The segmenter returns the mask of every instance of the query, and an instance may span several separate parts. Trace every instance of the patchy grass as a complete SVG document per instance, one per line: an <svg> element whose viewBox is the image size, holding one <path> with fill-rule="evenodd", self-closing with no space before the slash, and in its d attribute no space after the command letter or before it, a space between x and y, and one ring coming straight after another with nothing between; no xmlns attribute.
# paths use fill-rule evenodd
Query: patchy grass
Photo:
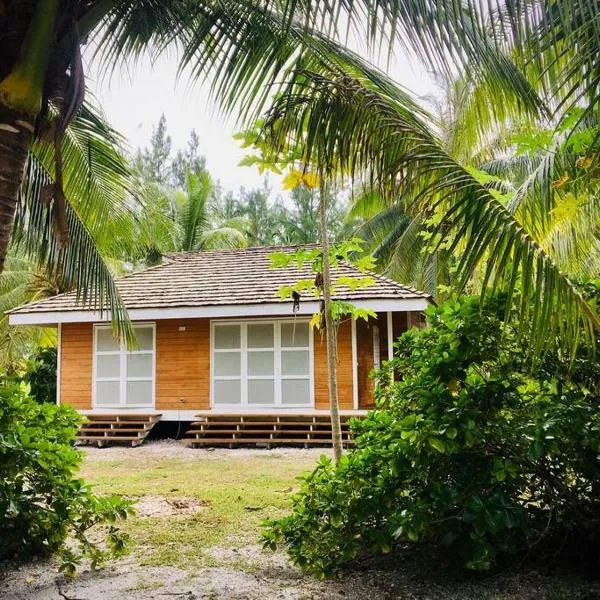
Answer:
<svg viewBox="0 0 600 600"><path fill-rule="evenodd" d="M139 564L147 566L172 566L191 570L204 566L218 566L220 561L206 550L213 547L241 548L258 542L262 520L283 515L290 508L290 497L298 485L297 478L313 468L317 453L280 454L275 451L251 455L233 452L215 458L201 450L196 457L179 458L152 456L141 456L135 451L116 460L104 460L100 451L88 453L81 475L100 493L125 495L131 497L151 496L178 497L194 497L205 505L195 514L164 517L133 517L123 527L135 540L135 554ZM246 571L254 569L253 562L240 557L234 565Z"/></svg>

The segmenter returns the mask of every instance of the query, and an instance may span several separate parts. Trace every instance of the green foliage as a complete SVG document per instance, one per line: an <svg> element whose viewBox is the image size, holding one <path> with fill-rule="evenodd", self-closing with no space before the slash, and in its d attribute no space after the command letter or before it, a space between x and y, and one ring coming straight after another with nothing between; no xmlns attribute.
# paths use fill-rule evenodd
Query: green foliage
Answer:
<svg viewBox="0 0 600 600"><path fill-rule="evenodd" d="M295 564L320 575L331 575L362 552L388 553L407 543L426 543L445 550L471 569L486 569L499 560L536 549L536 554L568 548L584 557L596 540L595 524L600 516L600 410L598 406L598 376L587 387L570 381L564 362L554 355L531 371L530 351L513 328L502 324L505 308L495 299L483 311L477 298L465 297L428 310L429 328L405 332L396 345L396 355L389 367L402 374L401 380L391 385L388 370L380 371L377 396L379 407L363 421L352 424L357 446L336 467L324 457L312 474L304 480L291 516L268 524L262 540L267 547L285 546ZM587 365L581 363L576 368L581 374Z"/></svg>
<svg viewBox="0 0 600 600"><path fill-rule="evenodd" d="M296 293L300 295L306 293L319 299L323 291L322 276L323 254L321 248L300 248L292 252L274 252L269 254L270 266L274 268L284 268L294 264L301 270L308 264L316 275L314 279L299 279L294 285L281 285L278 294L281 299L289 299ZM357 256L362 253L363 241L357 238L353 238L329 247L329 259L330 265L333 269L343 263L351 265L363 273L374 268L375 262L371 255ZM339 323L344 316L349 316L356 320L360 318L367 320L371 317L376 319L376 313L369 309L356 307L350 302L339 300L331 300L331 313L335 323ZM344 289L354 291L372 286L376 280L368 274L363 276L349 275L340 275L331 281L331 292L332 296ZM320 328L323 324L323 306L321 311L313 316L311 323Z"/></svg>
<svg viewBox="0 0 600 600"><path fill-rule="evenodd" d="M56 403L57 365L57 349L54 347L40 347L36 351L33 357L28 361L25 374L23 378L25 382L29 384L30 392L34 399L41 403L47 402L52 403Z"/></svg>
<svg viewBox="0 0 600 600"><path fill-rule="evenodd" d="M85 482L75 476L83 457L72 445L81 417L69 407L38 403L29 396L24 385L4 380L0 385L0 560L11 558L58 552L62 562L61 570L71 576L83 559L89 560L93 569L99 566L107 559L121 555L128 549L129 538L116 527L117 522L132 513L132 503L116 497L95 496ZM98 541L101 530L104 534L102 545Z"/></svg>

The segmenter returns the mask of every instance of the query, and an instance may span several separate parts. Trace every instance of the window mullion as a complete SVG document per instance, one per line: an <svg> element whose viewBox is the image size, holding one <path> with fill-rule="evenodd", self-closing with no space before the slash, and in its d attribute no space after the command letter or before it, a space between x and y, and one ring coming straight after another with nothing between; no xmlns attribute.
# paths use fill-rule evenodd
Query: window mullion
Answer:
<svg viewBox="0 0 600 600"><path fill-rule="evenodd" d="M281 363L281 321L277 321L274 325L274 399L275 405L282 405Z"/></svg>
<svg viewBox="0 0 600 600"><path fill-rule="evenodd" d="M126 389L127 391L126 382L127 356L126 352L127 352L126 344L124 340L122 340L120 350L120 399L119 404L122 406L126 406Z"/></svg>
<svg viewBox="0 0 600 600"><path fill-rule="evenodd" d="M240 333L241 349L240 348L241 356L241 402L242 406L248 406L248 360L247 337L247 322L240 325L241 329Z"/></svg>

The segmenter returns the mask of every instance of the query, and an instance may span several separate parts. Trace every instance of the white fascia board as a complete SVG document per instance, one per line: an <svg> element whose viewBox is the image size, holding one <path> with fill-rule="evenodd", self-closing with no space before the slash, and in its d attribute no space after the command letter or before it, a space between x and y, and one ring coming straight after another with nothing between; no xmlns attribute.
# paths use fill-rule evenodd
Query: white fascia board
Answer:
<svg viewBox="0 0 600 600"><path fill-rule="evenodd" d="M130 309L129 316L132 321L148 321L166 319L215 318L266 316L292 316L292 303L276 303L224 305L193 307ZM103 322L110 322L110 312L106 311L101 317L100 312L82 310L80 311L67 311L15 313L9 315L9 324L14 325L43 325L50 326L62 323ZM426 298L415 298L413 299L403 299L359 300L350 302L357 307L370 309L376 312L387 312L422 311L430 304ZM301 303L297 315L311 315L319 310L319 301L306 301Z"/></svg>

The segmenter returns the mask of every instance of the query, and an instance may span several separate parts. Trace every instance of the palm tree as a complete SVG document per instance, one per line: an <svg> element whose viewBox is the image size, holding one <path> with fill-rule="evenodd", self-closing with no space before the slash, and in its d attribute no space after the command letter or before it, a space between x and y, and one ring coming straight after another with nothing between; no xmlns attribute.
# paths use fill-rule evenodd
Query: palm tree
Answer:
<svg viewBox="0 0 600 600"><path fill-rule="evenodd" d="M18 205L24 205L19 191L27 187L29 210L43 211L54 220L57 235L50 241L50 227L31 234L41 242L42 258L64 261L67 253L82 264L81 275L71 280L88 303L102 308L107 301L118 326L124 326L124 311L114 284L100 260L91 261L77 248L76 219L69 207L76 185L68 186L63 172L70 168L68 156L64 155L65 137L82 104L85 84L80 51L82 43L94 44L95 56L108 71L130 58L150 51L154 56L172 48L180 52L180 70L194 80L210 78L213 95L225 110L241 107L240 120L259 113L283 82L294 77L300 66L317 71L334 67L342 57L366 77L381 82L378 72L339 44L341 25L373 43L389 36L411 46L420 55L432 61L447 63L446 53L438 49L454 49L461 30L469 29L469 42L456 60L462 65L467 58L478 59L485 67L481 73L497 75L495 81L507 82L498 95L513 97L516 89L533 105L527 94L527 81L499 54L477 22L465 21L453 2L427 2L406 6L402 3L382 3L369 0L320 2L304 0L225 0L218 2L182 2L175 0L4 0L0 5L0 157L0 267L2 271ZM30 159L36 148L48 158L41 170ZM447 24L439 28L438 19ZM67 250L67 237L72 248Z"/></svg>
<svg viewBox="0 0 600 600"><path fill-rule="evenodd" d="M217 224L213 222L213 200L214 185L208 172L203 171L196 175L190 172L186 173L186 191L177 190L172 192L170 202L171 218L175 226L174 246L169 250L176 251L183 251L206 250L222 248L238 248L245 247L247 243L242 224L238 219L232 218Z"/></svg>

